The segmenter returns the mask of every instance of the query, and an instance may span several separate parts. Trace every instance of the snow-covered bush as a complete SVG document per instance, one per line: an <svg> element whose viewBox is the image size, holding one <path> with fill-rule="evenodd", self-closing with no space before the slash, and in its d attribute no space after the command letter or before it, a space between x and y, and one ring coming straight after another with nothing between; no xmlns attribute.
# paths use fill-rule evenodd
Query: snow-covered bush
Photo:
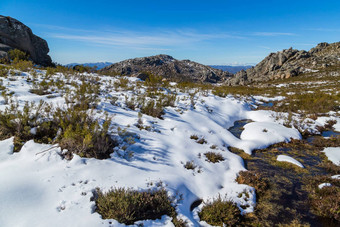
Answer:
<svg viewBox="0 0 340 227"><path fill-rule="evenodd" d="M207 161L214 163L221 162L219 161L224 161L224 160L223 156L219 153L213 152L208 152L204 153L204 154L207 159Z"/></svg>
<svg viewBox="0 0 340 227"><path fill-rule="evenodd" d="M200 213L199 214L200 219L206 222L211 225L216 226L236 226L241 220L241 213L239 209L235 203L231 201L223 201L220 195L218 198L213 201L205 203Z"/></svg>
<svg viewBox="0 0 340 227"><path fill-rule="evenodd" d="M175 209L172 204L173 203L173 199L169 197L165 189L142 191L138 191L130 189L120 188L114 188L105 193L98 189L97 188L96 211L101 215L103 219L114 219L121 223L130 225L139 220L156 219L160 219L162 215L167 215L175 218L176 214Z"/></svg>

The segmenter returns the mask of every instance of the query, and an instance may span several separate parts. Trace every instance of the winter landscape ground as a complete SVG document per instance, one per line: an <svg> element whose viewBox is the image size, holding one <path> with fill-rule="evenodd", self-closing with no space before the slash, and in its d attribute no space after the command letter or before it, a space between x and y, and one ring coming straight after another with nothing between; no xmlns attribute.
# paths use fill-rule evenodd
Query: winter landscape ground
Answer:
<svg viewBox="0 0 340 227"><path fill-rule="evenodd" d="M0 227L69 227L160 226L188 227L211 226L340 226L340 42L323 35L330 30L334 34L340 30L324 28L325 8L332 8L337 16L336 6L316 3L322 17L313 14L313 20L322 23L322 30L312 30L304 23L299 31L302 35L289 32L261 32L249 29L259 22L257 29L262 30L271 23L290 20L300 1L275 7L267 2L264 9L260 3L242 4L242 10L233 10L232 1L220 1L228 10L216 5L186 1L177 4L158 1L156 6L151 2L131 1L135 4L119 2L103 4L84 3L74 6L72 2L54 4L43 1L35 3L32 11L25 10L34 4L23 1L14 8L14 13L28 16L30 23L53 40L54 53L62 59L99 61L104 55L121 59L117 62L62 65L52 61L47 42L33 33L31 29L20 21L9 16L0 17ZM203 61L218 59L214 64L221 64L222 56L243 58L250 62L259 56L241 57L244 53L257 55L260 49L272 49L263 44L276 48L256 65L233 68L233 73L218 65L212 67L190 60L180 60L168 55L192 56ZM310 15L302 11L313 5L309 0L294 17L293 25L287 22L286 30ZM315 43L309 50L277 48L285 42L302 46L309 42ZM65 27L39 23L47 12L46 20L56 19L64 22ZM195 22L200 33L186 27L180 20ZM226 33L224 29L234 24L237 29ZM312 31L319 33L315 39L308 39ZM128 27L120 30L109 26L117 25ZM238 25L235 18L247 19ZM171 27L168 31L162 27L162 22ZM231 52L235 46L240 46L240 51ZM153 53L143 58L140 53ZM282 10L291 5L295 7L289 10ZM86 24L84 29L76 21ZM139 3L145 11L142 16ZM103 23L105 17L112 22ZM337 19L327 19L329 24ZM6 8L13 8L7 1ZM134 58L123 60L133 54ZM271 27L283 29L275 24ZM69 8L75 11L65 13Z"/></svg>
<svg viewBox="0 0 340 227"><path fill-rule="evenodd" d="M265 83L245 89L229 89L222 86L169 82L152 75L146 82L134 77L100 75L96 73L79 72L60 67L56 69L21 68L14 64L1 66L2 95L1 100L1 119L2 135L0 161L1 226L62 226L65 222L69 226L117 226L125 225L111 218L105 219L99 214L95 199L98 193L120 188L142 191L165 190L175 208L176 216L164 215L154 220L140 220L135 224L149 226L174 226L172 220L176 217L181 224L191 226L210 226L201 218L204 207L219 199L233 202L245 219L231 224L261 223L266 225L272 223L290 224L295 222L308 224L319 223L317 217L323 214L302 211L297 205L293 217L287 208L295 209L283 201L283 197L293 193L292 202L308 202L296 201L300 194L295 194L294 190L274 196L270 201L262 202L256 183L239 174L249 169L251 173L262 174L270 186L264 194L274 194L278 183L265 173L276 168L275 178L298 175L300 179L295 187L302 195L308 190L301 187L310 187L308 193L314 193L336 187L329 195L319 201L329 203L330 196L335 196L333 205L338 206L339 183L339 138L340 124L339 111L330 110L338 105L339 95L339 74L324 78L318 78L316 73L311 73L287 80L277 81L269 85ZM55 113L62 110L84 112L102 127L106 122L110 122L107 132L115 142L112 151L104 156L82 150L69 155L61 138L62 126L47 140L42 140L49 132L42 122L50 122ZM300 94L312 94L326 90L336 98L333 104L325 105L324 114L310 113L310 103L296 107L292 98L298 90ZM283 108L301 108L301 111L280 111L281 103L286 103ZM334 215L328 221L335 224L339 219L337 206ZM302 182L309 177L315 178L314 186ZM75 124L82 124L74 132L90 126L80 120ZM261 205L271 203L272 214ZM268 216L255 217L266 211ZM314 86L306 86L311 80ZM88 108L78 109L80 104ZM321 175L314 175L318 170Z"/></svg>

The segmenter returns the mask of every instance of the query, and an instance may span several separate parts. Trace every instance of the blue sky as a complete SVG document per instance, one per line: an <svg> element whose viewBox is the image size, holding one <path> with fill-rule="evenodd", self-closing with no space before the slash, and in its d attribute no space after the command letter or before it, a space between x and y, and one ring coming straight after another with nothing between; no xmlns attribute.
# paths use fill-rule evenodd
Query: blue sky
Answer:
<svg viewBox="0 0 340 227"><path fill-rule="evenodd" d="M280 1L214 0L206 1L178 0L138 1L132 0L116 1L112 0L82 1L59 0L54 1L42 0L0 0L0 14L18 19L32 29L34 33L47 40L53 61L64 64L74 62L78 63L105 61L115 62L130 58L148 56L158 54L168 54L178 59L189 59L205 64L236 64L257 63L270 53L291 47L307 50L321 42L335 42L340 41L340 0L318 1L310 0Z"/></svg>

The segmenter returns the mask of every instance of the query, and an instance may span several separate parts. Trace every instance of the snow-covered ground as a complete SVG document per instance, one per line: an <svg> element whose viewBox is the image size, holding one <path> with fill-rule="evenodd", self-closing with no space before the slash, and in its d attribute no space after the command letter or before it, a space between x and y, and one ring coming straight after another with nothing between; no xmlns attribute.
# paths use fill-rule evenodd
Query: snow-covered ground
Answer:
<svg viewBox="0 0 340 227"><path fill-rule="evenodd" d="M105 191L113 187L123 187L144 190L160 182L172 195L183 194L183 200L176 206L179 217L187 221L190 226L198 226L200 221L195 213L190 211L191 204L198 199L210 200L219 196L237 203L242 212L252 212L255 205L255 192L253 187L236 183L235 179L239 171L245 170L242 158L226 149L230 146L239 148L250 154L255 149L264 148L272 144L284 141L288 142L291 138L300 139L301 135L296 129L284 127L280 121L274 117L271 111L260 111L252 110L247 103L231 96L223 98L208 94L196 93L195 98L195 108L191 107L189 94L178 92L175 107L167 107L162 120L145 115L142 116L143 125L150 126L150 130L140 130L136 125L138 118L138 110L128 109L124 103L125 97L132 97L136 91L108 89L105 85L118 79L110 77L101 77L102 89L107 91L101 98L97 109L106 111L113 119L112 125L116 128L127 129L135 143L117 147L109 159L102 160L83 158L76 155L70 162L60 157L60 148L56 145L38 144L33 141L26 142L19 153L13 153L13 137L0 142L0 226L121 226L114 220L103 220L99 214L94 211L95 202L90 200L93 190L98 187ZM61 93L55 97L39 96L29 92L30 86L26 80L31 75L23 73L14 81L3 78L3 83L14 95L22 107L26 101L38 102L43 100L54 105L63 105L65 101ZM240 140L227 130L236 120L249 119L254 122L245 124ZM137 222L149 226L172 226L171 218L164 216L161 220ZM209 151L219 152L224 157L224 161L217 163L208 162L203 154ZM207 143L201 144L190 138L191 134L205 139ZM196 168L192 171L183 167L187 161L195 163ZM249 192L250 200L237 196L243 192ZM112 105L107 97L118 97L116 104ZM4 98L0 97L0 109L5 110ZM66 80L62 74L57 74L55 78ZM136 83L137 78L129 78L131 84ZM269 100L282 100L280 96ZM245 211L239 206L248 205ZM114 136L118 133L113 131Z"/></svg>
<svg viewBox="0 0 340 227"><path fill-rule="evenodd" d="M323 151L329 160L335 164L336 165L340 166L340 147L328 147L323 150Z"/></svg>
<svg viewBox="0 0 340 227"><path fill-rule="evenodd" d="M277 161L286 162L288 162L298 166L302 168L303 168L305 167L301 164L303 163L301 163L295 159L289 156L285 155L278 155L277 157Z"/></svg>

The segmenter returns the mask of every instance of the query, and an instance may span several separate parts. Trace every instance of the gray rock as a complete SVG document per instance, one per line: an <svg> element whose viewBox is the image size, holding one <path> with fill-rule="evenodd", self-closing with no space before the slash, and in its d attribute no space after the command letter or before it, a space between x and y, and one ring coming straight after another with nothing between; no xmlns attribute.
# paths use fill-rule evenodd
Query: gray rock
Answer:
<svg viewBox="0 0 340 227"><path fill-rule="evenodd" d="M151 73L155 75L162 76L163 78L180 81L202 82L213 83L224 82L227 78L232 76L232 74L228 72L224 72L221 70L217 69L188 60L177 60L172 57L168 55L158 55L154 56L131 59L119 62L106 67L101 70L102 73L116 73L124 75L140 77L142 79L146 80L145 73Z"/></svg>
<svg viewBox="0 0 340 227"><path fill-rule="evenodd" d="M270 80L290 78L291 77L297 76L308 69L316 69L325 68L330 66L339 65L340 51L340 42L330 44L326 43L320 43L309 51L299 50L290 48L279 52L269 54L267 57L254 67L250 68L245 71L241 71L231 78L230 77L225 83L232 86L241 85L246 85L255 82L261 82Z"/></svg>
<svg viewBox="0 0 340 227"><path fill-rule="evenodd" d="M2 16L0 14L0 56L6 56L6 53L11 49L19 49L26 52L30 55L31 60L35 63L44 66L48 66L52 65L52 60L48 54L49 50L47 42L43 39L33 34L30 28L14 18Z"/></svg>

